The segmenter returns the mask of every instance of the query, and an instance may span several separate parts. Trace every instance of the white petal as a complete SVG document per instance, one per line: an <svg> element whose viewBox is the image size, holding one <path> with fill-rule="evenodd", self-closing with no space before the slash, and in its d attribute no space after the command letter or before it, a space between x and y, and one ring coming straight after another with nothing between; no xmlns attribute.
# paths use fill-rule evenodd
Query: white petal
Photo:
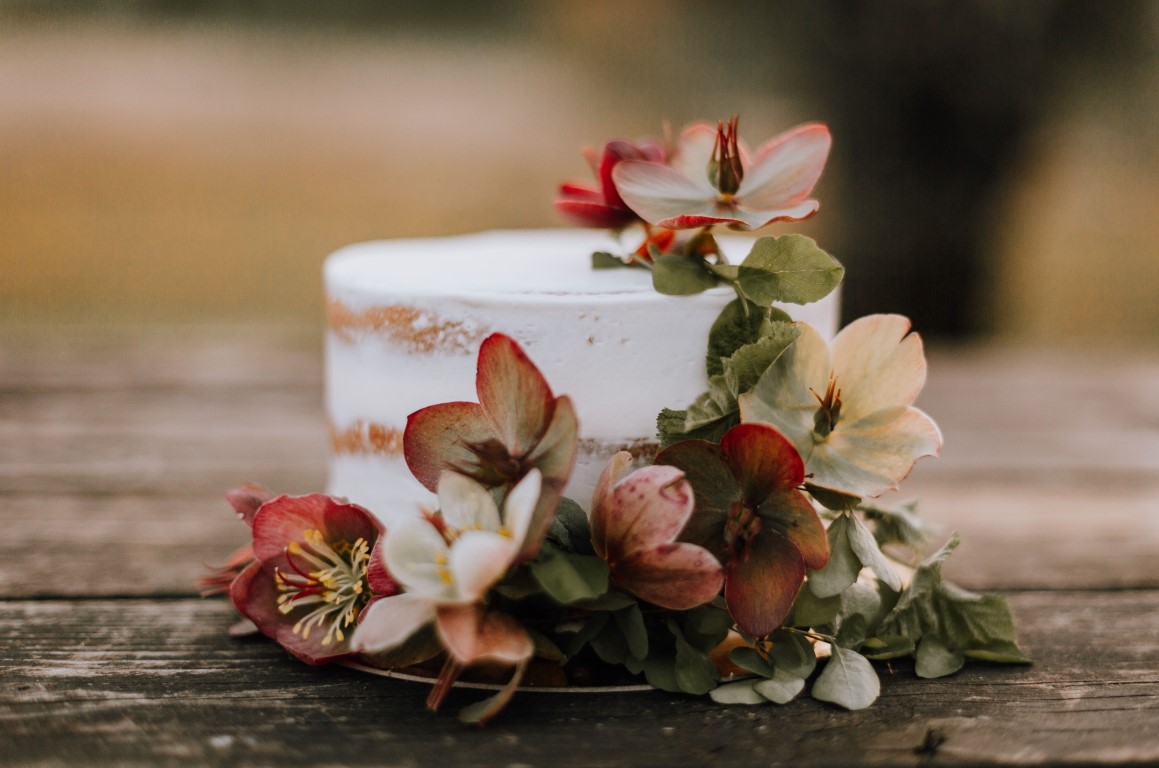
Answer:
<svg viewBox="0 0 1159 768"><path fill-rule="evenodd" d="M687 214L715 215L716 191L704 173L702 182L685 176L675 169L660 164L640 161L625 161L616 165L613 171L613 177L617 190L627 205L640 216L651 223L655 223Z"/></svg>
<svg viewBox="0 0 1159 768"><path fill-rule="evenodd" d="M910 322L905 316L878 314L860 318L843 329L832 343L832 359L843 403L840 419L857 420L884 409L911 405L923 387L926 377L926 363L920 338L917 334L906 335L910 329Z"/></svg>
<svg viewBox="0 0 1159 768"><path fill-rule="evenodd" d="M541 492L542 484L542 476L538 469L533 468L509 493L504 503L504 524L510 537L518 547L522 547L530 527Z"/></svg>
<svg viewBox="0 0 1159 768"><path fill-rule="evenodd" d="M499 513L491 494L474 480L458 473L445 471L439 476L438 491L440 511L449 525L456 530L480 530L497 531L501 525Z"/></svg>
<svg viewBox="0 0 1159 768"><path fill-rule="evenodd" d="M818 486L857 496L877 496L898 486L919 458L939 454L942 442L941 434L933 420L923 412L913 407L900 407L881 411L855 422L841 421L825 441L817 445L806 465L806 472L813 475L810 482Z"/></svg>
<svg viewBox="0 0 1159 768"><path fill-rule="evenodd" d="M403 643L415 632L435 620L436 610L434 602L405 593L376 600L365 610L351 640L351 648L356 651L373 653L387 651Z"/></svg>
<svg viewBox="0 0 1159 768"><path fill-rule="evenodd" d="M752 166L747 168L738 192L745 205L757 209L787 207L801 201L810 193L822 174L831 146L831 138L827 128L820 124L806 124L790 130L767 142L759 148Z"/></svg>
<svg viewBox="0 0 1159 768"><path fill-rule="evenodd" d="M670 163L677 171L687 178L697 180L702 178L709 183L709 188L713 189L708 181L708 164L712 158L717 136L716 127L704 122L689 124L684 128L678 140L676 149Z"/></svg>
<svg viewBox="0 0 1159 768"><path fill-rule="evenodd" d="M453 595L449 580L448 562L449 558L449 549L441 534L424 518L402 519L389 530L382 547L382 557L388 571L407 591L432 599L444 599Z"/></svg>
<svg viewBox="0 0 1159 768"><path fill-rule="evenodd" d="M828 346L817 331L807 324L798 322L801 332L797 340L766 370L752 391L739 398L742 421L769 423L791 441L806 463L813 449L814 416L820 404L814 392L823 396L828 382L830 363Z"/></svg>
<svg viewBox="0 0 1159 768"><path fill-rule="evenodd" d="M519 547L513 540L500 534L483 531L468 531L457 540L451 550L450 569L454 584L456 602L476 602L495 584L503 577L518 553Z"/></svg>

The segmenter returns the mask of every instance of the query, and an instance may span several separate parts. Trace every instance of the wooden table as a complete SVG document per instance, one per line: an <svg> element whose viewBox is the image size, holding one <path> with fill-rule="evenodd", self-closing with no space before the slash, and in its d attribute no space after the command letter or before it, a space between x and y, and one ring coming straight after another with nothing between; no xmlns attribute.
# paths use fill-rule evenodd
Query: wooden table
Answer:
<svg viewBox="0 0 1159 768"><path fill-rule="evenodd" d="M311 668L294 661L268 641L227 637L234 615L225 600L199 598L194 583L203 563L219 563L246 535L221 496L225 489L251 478L288 493L323 488L328 444L322 411L319 336L259 328L198 327L179 329L0 329L0 766L219 764L620 766L661 765L1089 763L1159 762L1159 355L971 348L932 350L929 385L920 403L941 422L947 441L942 459L921 463L904 490L921 498L923 515L962 531L964 543L946 571L963 586L1007 593L1033 667L970 666L950 679L917 680L910 663L893 663L874 707L851 714L806 698L785 707L720 707L705 699L662 693L579 695L522 694L488 730L462 727L452 714L470 695L456 692L442 714L424 710L424 686L373 677L341 667Z"/></svg>

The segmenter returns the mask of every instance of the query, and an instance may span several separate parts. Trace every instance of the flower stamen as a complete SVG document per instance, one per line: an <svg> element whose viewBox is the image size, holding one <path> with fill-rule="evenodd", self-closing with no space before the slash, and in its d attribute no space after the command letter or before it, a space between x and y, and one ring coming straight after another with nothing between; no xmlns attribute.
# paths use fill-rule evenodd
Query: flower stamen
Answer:
<svg viewBox="0 0 1159 768"><path fill-rule="evenodd" d="M277 598L278 609L283 614L308 606L315 606L293 626L293 633L307 639L314 628L327 630L321 644L325 646L345 640L344 629L354 625L361 610L370 599L366 584L370 546L364 538L358 538L353 543L343 540L330 544L325 541L319 531L311 529L303 532L303 542L292 542L285 548L286 560L292 573L275 568L275 581L281 594Z"/></svg>

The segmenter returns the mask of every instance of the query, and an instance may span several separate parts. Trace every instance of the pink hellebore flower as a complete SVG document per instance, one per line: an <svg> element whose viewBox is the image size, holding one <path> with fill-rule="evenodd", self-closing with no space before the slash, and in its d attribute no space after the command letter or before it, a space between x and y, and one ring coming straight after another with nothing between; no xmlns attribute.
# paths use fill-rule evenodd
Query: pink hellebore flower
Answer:
<svg viewBox="0 0 1159 768"><path fill-rule="evenodd" d="M724 563L724 592L726 605L739 629L753 637L763 637L778 629L792 607L808 570L823 568L829 557L827 533L811 502L797 489L804 479L804 466L794 447L772 427L760 424L742 424L726 432L719 445L701 439L679 442L659 452L655 463L670 465L683 470L695 493L696 509L680 538L706 546Z"/></svg>
<svg viewBox="0 0 1159 768"><path fill-rule="evenodd" d="M443 472L438 483L440 514L400 521L384 539L380 554L384 570L391 574L405 591L372 603L354 635L353 646L361 652L378 653L395 649L422 628L433 623L449 660L427 704L434 710L462 669L477 662L492 661L516 666L516 675L487 717L497 712L515 689L535 649L530 635L513 617L483 607L484 598L516 562L529 534L542 484L540 471L533 469L507 494L502 517L490 493L470 478L453 472Z"/></svg>
<svg viewBox="0 0 1159 768"><path fill-rule="evenodd" d="M261 504L252 515L254 562L247 566L231 584L230 593L234 606L264 634L280 643L292 655L310 664L319 664L353 654L348 638L373 594L392 595L398 588L384 571L369 572L371 553L383 530L381 525L366 509L319 494L295 497L281 496Z"/></svg>
<svg viewBox="0 0 1159 768"><path fill-rule="evenodd" d="M861 318L842 329L829 345L812 327L800 322L801 335L765 372L752 391L739 397L742 421L768 423L790 440L804 460L811 485L856 497L877 496L893 488L908 474L919 457L939 454L943 442L939 429L930 417L912 405L926 381L926 363L920 336L909 333L911 323L904 316L879 314Z"/></svg>
<svg viewBox="0 0 1159 768"><path fill-rule="evenodd" d="M621 162L627 160L639 160L661 163L665 162L665 152L662 146L654 142L636 144L621 140L606 143L598 159L591 149L585 152L599 183L598 187L569 183L562 184L555 205L557 211L572 223L578 226L618 230L640 221L640 217L625 204L612 180L613 169Z"/></svg>
<svg viewBox="0 0 1159 768"><path fill-rule="evenodd" d="M484 340L479 351L476 384L480 403L454 402L430 406L410 415L404 435L404 456L413 474L428 490L436 491L443 472L449 470L469 477L487 488L501 488L509 491L534 468L542 474L542 489L519 560L526 560L535 555L552 520L576 459L578 427L574 407L568 396L556 397L542 375L513 338L495 333Z"/></svg>
<svg viewBox="0 0 1159 768"><path fill-rule="evenodd" d="M686 610L708 602L718 595L724 578L721 565L709 551L695 544L675 541L691 516L694 506L692 490L679 469L669 466L649 466L622 477L632 460L631 453L622 450L610 460L599 479L592 503L591 524L593 546L597 554L608 562L614 583L647 601L671 610Z"/></svg>
<svg viewBox="0 0 1159 768"><path fill-rule="evenodd" d="M231 584L241 572L255 560L252 544L247 544L234 551L222 566L211 568L210 573L200 578L198 582L203 597L229 593ZM262 504L274 497L273 493L260 484L247 483L226 493L226 498L239 517L248 527L252 528L254 516ZM251 626L250 631L255 631Z"/></svg>
<svg viewBox="0 0 1159 768"><path fill-rule="evenodd" d="M761 145L751 160L737 133L737 117L714 128L705 123L695 123L684 129L670 164L626 159L615 166L612 173L617 191L628 206L649 223L677 230L725 224L735 229L752 230L780 220L799 221L810 217L820 208L817 200L807 198L821 176L832 143L827 126L818 123L802 124Z"/></svg>

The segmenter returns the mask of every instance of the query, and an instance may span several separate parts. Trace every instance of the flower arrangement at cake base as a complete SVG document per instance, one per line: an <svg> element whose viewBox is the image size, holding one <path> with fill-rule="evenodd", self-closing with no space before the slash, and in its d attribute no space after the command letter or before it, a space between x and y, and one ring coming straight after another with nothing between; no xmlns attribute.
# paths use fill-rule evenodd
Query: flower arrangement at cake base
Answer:
<svg viewBox="0 0 1159 768"><path fill-rule="evenodd" d="M920 458L939 454L943 438L932 418L913 406L927 375L921 340L900 315L874 315L853 321L831 340L772 305L814 303L834 290L845 274L840 264L806 237L759 237L741 264L729 264L715 241L714 227L751 229L812 216L819 204L810 197L830 149L828 130L818 124L798 127L750 152L739 139L735 119L715 127L694 123L671 145L611 141L592 161L600 186L564 185L556 207L581 224L642 232L641 242L621 255L594 253L593 268L647 269L660 293L685 296L725 284L736 293L697 345L705 352L704 392L690 403L656 403L658 449L649 463L625 450L609 454L589 500L565 497L584 428L568 395L558 395L516 339L493 332L477 345L476 401L437 402L410 414L400 441L406 466L437 501L434 509L390 510L389 525L359 505L326 495L279 496L252 484L226 494L254 539L204 582L208 593L225 591L245 619L234 632L259 631L309 665L337 661L433 684L427 706L437 710L453 685L469 680L496 692L461 711L462 720L485 724L520 689L622 690L645 686L705 696L723 704L786 704L808 688L813 698L852 710L871 705L881 687L872 662L913 655L919 677L949 676L969 659L1026 664L1004 599L970 593L942 579L942 565L958 544L957 536L926 557L933 532L911 505L892 507L873 500L896 488Z"/></svg>

